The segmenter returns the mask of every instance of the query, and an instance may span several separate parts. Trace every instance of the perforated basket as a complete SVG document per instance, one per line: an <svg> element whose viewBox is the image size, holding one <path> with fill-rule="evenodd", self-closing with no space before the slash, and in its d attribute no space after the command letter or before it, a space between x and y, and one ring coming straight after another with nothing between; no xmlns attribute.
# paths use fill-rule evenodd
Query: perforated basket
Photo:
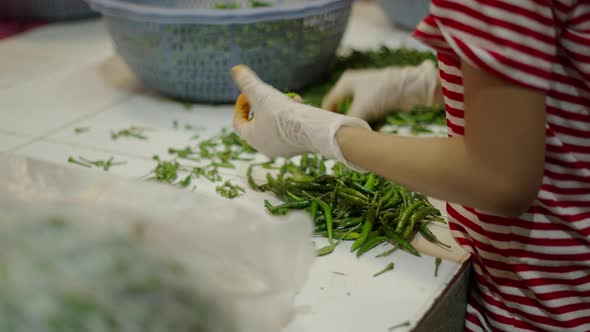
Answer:
<svg viewBox="0 0 590 332"><path fill-rule="evenodd" d="M55 20L64 20L85 18L98 15L97 13L91 10L89 6L82 0L0 0L0 17L21 17L42 19Z"/></svg>
<svg viewBox="0 0 590 332"><path fill-rule="evenodd" d="M146 85L164 94L180 99L200 102L217 103L233 102L238 93L229 73L232 66L241 63L249 65L266 81L279 89L297 90L312 83L324 74L338 47L349 17L352 0L266 0L272 6L263 8L250 8L250 1L146 0L87 0L92 7L102 12L119 53L130 67ZM227 10L214 9L218 3L238 3L241 9Z"/></svg>
<svg viewBox="0 0 590 332"><path fill-rule="evenodd" d="M414 30L419 23L427 16L429 12L430 0L378 0L381 6L392 21L399 27L408 30Z"/></svg>

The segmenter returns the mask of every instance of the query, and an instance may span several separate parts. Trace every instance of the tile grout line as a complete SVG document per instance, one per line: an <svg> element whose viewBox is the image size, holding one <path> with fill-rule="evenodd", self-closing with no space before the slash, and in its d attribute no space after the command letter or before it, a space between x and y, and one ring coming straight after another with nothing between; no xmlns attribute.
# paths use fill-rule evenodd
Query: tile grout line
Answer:
<svg viewBox="0 0 590 332"><path fill-rule="evenodd" d="M0 134L1 134L14 137L25 138L33 139L37 137L35 136L33 136L15 132L10 131L2 129L0 129Z"/></svg>
<svg viewBox="0 0 590 332"><path fill-rule="evenodd" d="M41 135L35 136L27 136L32 138L32 140L7 150L8 151L4 151L8 153L13 153L21 149L30 145L41 141L46 140L52 141L50 137L51 136L56 134L60 131L66 128L82 121L87 120L107 112L113 107L123 103L135 97L135 94L129 94L119 98L115 101L99 109L95 112L90 113L79 117L62 125L50 130L45 133Z"/></svg>

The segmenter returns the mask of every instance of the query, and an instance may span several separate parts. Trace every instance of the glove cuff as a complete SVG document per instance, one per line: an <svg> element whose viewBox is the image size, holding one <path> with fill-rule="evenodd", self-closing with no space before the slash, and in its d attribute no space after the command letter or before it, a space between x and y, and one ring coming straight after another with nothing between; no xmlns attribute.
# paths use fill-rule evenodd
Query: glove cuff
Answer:
<svg viewBox="0 0 590 332"><path fill-rule="evenodd" d="M366 121L356 118L347 116L339 115L337 121L334 121L330 126L328 132L329 136L327 138L329 143L321 146L317 152L325 156L326 158L340 161L348 167L358 172L366 172L368 171L346 160L343 155L337 141L336 135L339 129L343 127L351 127L364 128L368 130L372 130L368 123Z"/></svg>

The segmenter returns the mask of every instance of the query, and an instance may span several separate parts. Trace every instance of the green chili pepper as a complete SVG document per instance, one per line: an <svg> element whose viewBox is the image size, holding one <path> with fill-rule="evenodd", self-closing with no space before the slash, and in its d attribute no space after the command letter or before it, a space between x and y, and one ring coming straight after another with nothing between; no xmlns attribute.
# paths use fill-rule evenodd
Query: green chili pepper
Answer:
<svg viewBox="0 0 590 332"><path fill-rule="evenodd" d="M316 255L319 256L324 256L332 253L334 250L336 246L334 245L330 245L326 246L317 250Z"/></svg>
<svg viewBox="0 0 590 332"><path fill-rule="evenodd" d="M398 217L400 215L396 212L392 211L388 211L382 214L384 215L381 216L383 220L390 221L392 221Z"/></svg>
<svg viewBox="0 0 590 332"><path fill-rule="evenodd" d="M319 205L318 205L317 201L313 200L310 207L310 213L312 220L314 220L316 219Z"/></svg>
<svg viewBox="0 0 590 332"><path fill-rule="evenodd" d="M413 203L413 199L410 192L408 191L404 188L403 187L400 191L401 197L404 204L405 209L406 208L410 207Z"/></svg>
<svg viewBox="0 0 590 332"><path fill-rule="evenodd" d="M374 222L376 217L375 214L376 210L374 206L370 206L368 212L367 210L367 214L363 228L361 232L361 237L355 241L351 248L351 252L353 252L362 246L366 241L373 227Z"/></svg>
<svg viewBox="0 0 590 332"><path fill-rule="evenodd" d="M357 182L353 182L355 181L351 182L351 186L355 189L364 194L369 196L373 196L375 193L374 191L370 190L364 186Z"/></svg>
<svg viewBox="0 0 590 332"><path fill-rule="evenodd" d="M360 192L351 188L343 188L339 191L339 195L341 193L349 195L364 201L367 201L367 203L369 199L367 196Z"/></svg>
<svg viewBox="0 0 590 332"><path fill-rule="evenodd" d="M377 246L386 242L390 239L389 238L384 236L377 236L368 241L362 246L358 249L356 256L359 257L368 251L376 247Z"/></svg>
<svg viewBox="0 0 590 332"><path fill-rule="evenodd" d="M389 264L382 270L373 275L373 277L377 277L386 272L393 270L395 265L394 264L393 262Z"/></svg>
<svg viewBox="0 0 590 332"><path fill-rule="evenodd" d="M334 176L330 175L324 174L315 179L314 182L320 184L324 184L332 182L332 183L336 180Z"/></svg>
<svg viewBox="0 0 590 332"><path fill-rule="evenodd" d="M335 209L333 209L333 217L334 219L338 219L340 220L348 217L351 211L351 206L346 204L344 201L339 201L336 205Z"/></svg>
<svg viewBox="0 0 590 332"><path fill-rule="evenodd" d="M421 257L420 253L406 240L402 237L396 233L390 230L386 229L384 231L386 236L401 246L403 249L416 256Z"/></svg>
<svg viewBox="0 0 590 332"><path fill-rule="evenodd" d="M382 253L376 256L376 258L387 257L394 253L396 251L400 249L401 248L400 244L396 244L392 249Z"/></svg>
<svg viewBox="0 0 590 332"><path fill-rule="evenodd" d="M290 163L286 164L286 169L294 176L296 180L303 181L309 181L313 180L313 178L304 173L301 169Z"/></svg>
<svg viewBox="0 0 590 332"><path fill-rule="evenodd" d="M410 219L410 223L406 227L404 231L403 236L404 238L409 239L417 223L424 219L427 215L435 213L438 211L437 209L428 207L424 207L426 208L421 208L417 209L411 217Z"/></svg>
<svg viewBox="0 0 590 332"><path fill-rule="evenodd" d="M328 240L330 244L334 245L333 238L333 225L332 212L328 204L323 201L323 200L317 198L313 198L310 194L309 197L315 200L322 209L323 212L326 219L326 224L328 236Z"/></svg>
<svg viewBox="0 0 590 332"><path fill-rule="evenodd" d="M332 210L336 208L335 203L336 205L336 197L337 197L340 190L340 184L337 184L334 190L330 193L329 198L330 203L329 205Z"/></svg>
<svg viewBox="0 0 590 332"><path fill-rule="evenodd" d="M264 204L266 208L269 212L270 213L274 215L285 215L288 213L288 209L277 206L273 206L267 199L266 201L265 199Z"/></svg>
<svg viewBox="0 0 590 332"><path fill-rule="evenodd" d="M296 185L298 189L307 191L320 192L332 192L334 189L334 187L329 185L321 184L310 182L301 182Z"/></svg>
<svg viewBox="0 0 590 332"><path fill-rule="evenodd" d="M289 191L286 191L287 196L288 196L295 201L304 201L304 199L296 195Z"/></svg>
<svg viewBox="0 0 590 332"><path fill-rule="evenodd" d="M369 201L365 199L360 198L356 196L354 196L342 191L341 190L338 194L339 198L340 198L346 201L347 203L357 205L361 205L361 206L369 204Z"/></svg>
<svg viewBox="0 0 590 332"><path fill-rule="evenodd" d="M405 209L403 213L399 216L399 221L396 228L396 232L401 233L405 228L411 216L414 212L415 210L424 205L424 202L420 201L414 203Z"/></svg>
<svg viewBox="0 0 590 332"><path fill-rule="evenodd" d="M336 237L346 241L355 240L359 238L360 234L356 232L351 232L349 233L341 231L334 231L333 234ZM327 231L322 231L313 233L317 236L324 237L328 238L326 237L328 236Z"/></svg>
<svg viewBox="0 0 590 332"><path fill-rule="evenodd" d="M420 223L418 226L418 230L423 237L427 240L432 243L438 244L442 246L447 248L451 248L451 246L444 243L439 240L428 228L424 223Z"/></svg>
<svg viewBox="0 0 590 332"><path fill-rule="evenodd" d="M392 190L392 195L390 199L386 204L385 207L386 209L394 207L400 202L401 198L401 196L399 192L394 188L390 190Z"/></svg>
<svg viewBox="0 0 590 332"><path fill-rule="evenodd" d="M338 224L338 228L348 228L354 226L356 226L362 223L364 219L363 217L352 217L354 218L349 218L345 219L340 223Z"/></svg>
<svg viewBox="0 0 590 332"><path fill-rule="evenodd" d="M365 188L372 191L375 187L377 183L377 178L375 174L373 173L369 173L369 174L366 181L364 185Z"/></svg>
<svg viewBox="0 0 590 332"><path fill-rule="evenodd" d="M367 242L371 241L372 239L383 235L383 233L381 229L379 227L376 231L374 226L374 231L370 233L366 241Z"/></svg>
<svg viewBox="0 0 590 332"><path fill-rule="evenodd" d="M318 250L316 254L318 256L322 256L327 255L332 253L336 247L337 246L342 242L344 237L348 236L354 229L352 229L347 232L348 233L343 234L341 238L335 243L329 245Z"/></svg>
<svg viewBox="0 0 590 332"><path fill-rule="evenodd" d="M385 208L385 204L388 203L393 195L394 190L393 189L389 189L386 194L382 196L380 200L380 204L378 204L384 208Z"/></svg>
<svg viewBox="0 0 590 332"><path fill-rule="evenodd" d="M307 208L311 206L313 201L309 200L301 200L299 201L291 202L280 205L273 207L276 209L280 209L284 208L291 209L303 209Z"/></svg>

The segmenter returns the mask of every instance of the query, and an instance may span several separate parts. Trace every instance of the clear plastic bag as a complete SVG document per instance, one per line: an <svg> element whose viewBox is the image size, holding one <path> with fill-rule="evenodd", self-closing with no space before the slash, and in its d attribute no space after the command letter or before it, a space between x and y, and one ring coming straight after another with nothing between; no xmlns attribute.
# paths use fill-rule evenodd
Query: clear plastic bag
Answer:
<svg viewBox="0 0 590 332"><path fill-rule="evenodd" d="M80 226L89 234L141 234L135 245L148 255L181 264L187 275L181 283L195 290L206 309L207 323L203 330L216 332L247 331L260 332L280 331L292 316L294 296L303 284L314 256L313 247L310 240L311 224L291 218L277 220L269 216L260 208L210 195L184 192L160 185L134 182L85 170L68 168L33 160L0 155L0 207L3 217L0 221L3 233L11 223L36 222L50 218L63 218Z"/></svg>

